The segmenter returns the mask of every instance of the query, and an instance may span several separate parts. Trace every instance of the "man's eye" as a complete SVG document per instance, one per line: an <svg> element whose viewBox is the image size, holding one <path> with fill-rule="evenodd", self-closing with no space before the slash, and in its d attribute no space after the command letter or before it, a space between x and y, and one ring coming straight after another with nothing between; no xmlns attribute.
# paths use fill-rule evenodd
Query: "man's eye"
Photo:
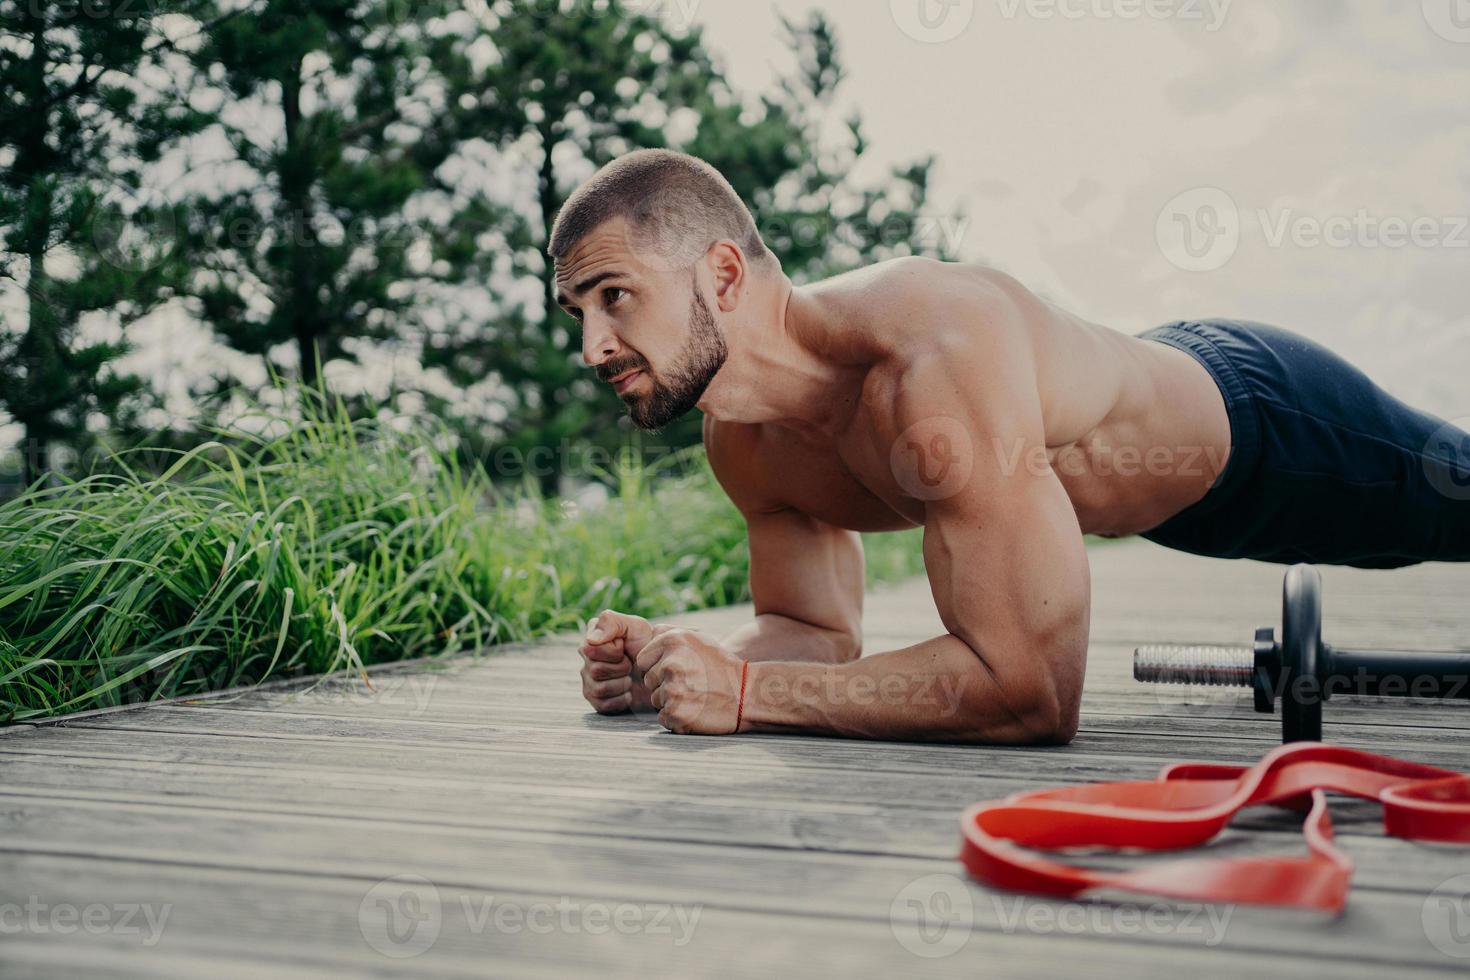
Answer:
<svg viewBox="0 0 1470 980"><path fill-rule="evenodd" d="M619 287L609 287L604 292L605 305L609 307L616 304L627 292Z"/></svg>

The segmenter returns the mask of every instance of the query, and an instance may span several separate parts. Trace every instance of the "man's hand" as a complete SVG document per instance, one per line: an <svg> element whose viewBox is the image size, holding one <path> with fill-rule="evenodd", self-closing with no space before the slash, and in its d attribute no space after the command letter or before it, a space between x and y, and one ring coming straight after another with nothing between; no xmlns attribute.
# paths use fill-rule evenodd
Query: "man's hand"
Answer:
<svg viewBox="0 0 1470 980"><path fill-rule="evenodd" d="M737 722L743 661L710 637L693 630L667 625L653 627L653 636L636 656L637 672L646 684L652 706L659 711L659 721L667 729L678 734L724 735L735 733Z"/></svg>
<svg viewBox="0 0 1470 980"><path fill-rule="evenodd" d="M604 610L589 622L584 642L577 649L584 659L581 671L583 695L597 713L610 714L650 708L648 688L633 671L635 659L654 634L654 627L642 617Z"/></svg>

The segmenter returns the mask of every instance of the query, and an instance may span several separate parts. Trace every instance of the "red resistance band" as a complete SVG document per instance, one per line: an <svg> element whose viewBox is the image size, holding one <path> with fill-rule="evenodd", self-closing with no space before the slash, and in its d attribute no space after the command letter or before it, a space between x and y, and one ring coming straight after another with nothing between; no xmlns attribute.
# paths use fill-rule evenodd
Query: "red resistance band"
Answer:
<svg viewBox="0 0 1470 980"><path fill-rule="evenodd" d="M963 815L961 860L974 879L998 888L1056 896L1074 896L1098 887L1199 901L1252 903L1342 911L1354 864L1334 844L1325 790L1382 802L1386 834L1412 840L1470 843L1470 777L1448 770L1317 742L1296 742L1274 749L1252 767L1191 763L1167 765L1156 780L1090 784L1023 793L973 806ZM1128 871L1089 870L1027 853L1015 845L1044 849L1112 847L1162 851L1201 845L1211 839L1244 807L1270 804L1308 812L1303 826L1309 857L1190 858Z"/></svg>

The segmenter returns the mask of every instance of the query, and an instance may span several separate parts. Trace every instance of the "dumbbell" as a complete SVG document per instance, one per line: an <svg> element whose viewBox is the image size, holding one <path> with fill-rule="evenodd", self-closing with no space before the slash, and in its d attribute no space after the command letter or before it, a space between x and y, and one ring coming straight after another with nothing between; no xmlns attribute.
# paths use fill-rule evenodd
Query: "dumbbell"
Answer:
<svg viewBox="0 0 1470 980"><path fill-rule="evenodd" d="M1470 699L1470 651L1354 650L1333 647L1321 641L1322 594L1320 573L1311 565L1299 564L1287 570L1283 586L1283 615L1279 641L1271 626L1258 629L1252 646L1207 646L1151 645L1135 649L1133 671L1135 681L1253 688L1256 712L1272 713L1278 696L1282 704L1282 741L1322 740L1322 705L1334 692L1381 696Z"/></svg>

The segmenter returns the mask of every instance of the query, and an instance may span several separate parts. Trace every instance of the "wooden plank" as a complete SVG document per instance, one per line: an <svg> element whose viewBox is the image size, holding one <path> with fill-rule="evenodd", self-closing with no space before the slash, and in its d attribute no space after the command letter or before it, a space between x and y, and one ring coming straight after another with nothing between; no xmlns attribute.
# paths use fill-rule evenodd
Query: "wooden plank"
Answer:
<svg viewBox="0 0 1470 980"><path fill-rule="evenodd" d="M1106 903L1076 903L995 893L958 881L969 907L952 922L965 944L954 955L929 961L915 956L898 937L913 930L901 904L906 895L923 894L929 874L946 874L947 862L920 866L871 857L856 880L847 869L798 868L767 884L756 906L701 881L688 891L645 870L649 891L632 895L623 876L594 883L595 890L533 888L522 891L494 885L475 868L480 853L469 847L458 873L438 878L420 874L411 858L397 862L398 875L417 875L417 890L437 897L439 935L413 966L463 968L470 963L520 975L523 966L554 963L573 976L602 967L699 976L731 961L752 965L783 963L782 974L828 976L838 968L868 974L1007 975L1015 969L1039 976L1106 963L1144 975L1161 962L1178 971L1182 952L1196 968L1249 969L1251 958L1269 954L1287 964L1307 929L1320 941L1307 965L1318 975L1371 967L1401 972L1445 970L1445 959L1423 941L1413 943L1421 898L1380 894L1373 903L1354 902L1342 917L1330 920L1256 908L1216 909L1214 919L1193 907L1155 906L1153 923ZM160 947L192 954L204 947L237 956L253 950L263 959L313 962L335 953L347 970L372 956L359 912L376 895L402 893L402 885L369 875L342 876L26 854L7 867L16 884L51 905L91 903L169 905L172 910ZM518 908L567 906L575 916L630 905L641 911L642 932L590 934L576 917L569 928L548 913L535 917L555 922L549 934L495 926L486 903ZM552 864L541 881L571 872L570 884L585 882L563 864ZM711 873L744 877L739 861L713 867ZM843 948L851 941L864 953L861 961L848 959ZM797 896L821 903L819 909L790 907ZM662 908L667 931L653 934L654 915ZM849 910L844 916L822 914L827 906ZM670 866L675 879L688 869Z"/></svg>
<svg viewBox="0 0 1470 980"><path fill-rule="evenodd" d="M584 707L570 702L563 708L518 705L480 713L484 721L457 721L414 714L395 716L386 710L308 711L288 706L273 711L171 707L159 710L160 715L115 715L106 726L122 730L145 727L160 730L271 735L277 716L297 719L295 731L333 736L408 741L435 739L470 741L493 737L500 729L525 726L561 727L568 730L654 734L661 732L652 719L630 717L605 718L590 714ZM1223 742L1252 742L1246 753L1217 760L1252 762L1280 740L1279 720L1238 709L1230 716L1204 718L1147 711L1113 711L1092 715L1085 702L1082 728L1070 747L1034 750L981 746L959 747L968 759L988 752L1035 751L1040 757L1063 756L1070 752L1097 750L1096 739L1128 735L1151 739L1148 752L1162 753L1161 758L1216 759L1209 743L1188 737L1201 734L1200 725L1208 724L1210 736ZM1427 763L1465 769L1466 755L1432 726L1379 724L1356 726L1335 721L1329 713L1326 723L1334 741L1375 751L1413 753ZM882 757L898 744L827 740ZM1435 706L1425 712L1461 711L1457 706ZM1124 743L1113 748L1134 753L1138 751Z"/></svg>
<svg viewBox="0 0 1470 980"><path fill-rule="evenodd" d="M15 978L98 976L128 980L159 980L165 978L196 980L203 976L226 976L236 980L277 980L288 967L292 978L335 980L345 975L340 962L325 961L310 966L300 960L266 965L259 950L231 958L213 950L205 954L149 948L146 959L133 959L134 948L122 943L108 945L82 930L82 941L69 933L64 944L50 937L38 937L24 933L8 936L0 957L0 980ZM393 971L373 969L384 964L368 960L353 972L363 976L394 976Z"/></svg>
<svg viewBox="0 0 1470 980"><path fill-rule="evenodd" d="M376 717L432 720L491 714L499 721L543 712L571 723L590 712L582 698L576 678L553 675L536 684L482 685L474 678L404 678L396 685L380 685L373 689L345 684L307 696L275 694L245 697L223 704L202 702L178 707L217 707L222 710L261 711L349 717L371 710ZM1103 713L1110 710L1142 716L1183 716L1221 721L1244 721L1266 732L1279 724L1279 716L1256 713L1249 689L1140 684L1120 674L1101 677L1090 673L1082 707ZM1463 730L1470 722L1470 700L1369 697L1335 694L1324 715L1331 724ZM944 694L937 689L924 694L939 703Z"/></svg>
<svg viewBox="0 0 1470 980"><path fill-rule="evenodd" d="M1054 914L1052 926L1032 911L1066 911L1048 902L981 902L972 910L972 926L951 925L962 944L952 955L921 959L899 943L897 936L916 942L910 923L778 914L705 904L685 945L676 945L679 933L655 933L652 915L640 915L638 932L590 931L599 899L544 891L489 895L448 882L433 883L438 934L427 950L413 957L391 958L376 954L366 941L369 932L381 943L382 933L361 925L357 914L376 881L234 873L224 877L216 870L36 857L17 867L18 883L61 901L137 901L139 877L159 874L157 895L173 903L172 925L147 962L165 964L180 957L218 956L341 971L336 975L517 976L647 976L812 977L920 974L939 978L1014 977L1054 979L1057 975L1097 975L1100 963L1126 964L1130 977L1233 976L1243 971L1287 977L1319 977L1325 968L1345 978L1381 978L1383 961L1282 957L1277 951L1210 944L1207 924L1177 915L1166 924L1174 934L1140 948L1137 923L1101 912L1107 931ZM494 914L483 916L487 902L528 910L565 901L572 907L569 929L557 914L553 931L539 934L505 916L506 928L497 927ZM136 953L121 937L86 937L55 951L58 963L67 950L94 948ZM1395 976L1434 976L1435 965L1395 965ZM1324 926L1330 935L1347 934L1358 924L1350 918ZM1226 935L1242 920L1231 918Z"/></svg>
<svg viewBox="0 0 1470 980"><path fill-rule="evenodd" d="M18 789L0 790L0 810L8 823L3 852L88 853L117 858L209 862L228 838L232 850L269 855L295 869L336 865L338 874L371 858L381 837L414 834L414 859L452 869L458 867L463 841L516 842L517 854L547 856L589 847L636 862L639 847L703 849L716 840L719 848L759 848L749 860L777 875L791 852L826 855L835 861L872 855L944 861L953 856L960 829L953 807L905 807L899 804L774 804L748 798L704 799L695 795L659 797L657 807L639 806L611 790L552 795L536 787L500 784L480 797L484 808L470 815L453 805L454 796L429 783L406 787L425 798L421 807L411 808L351 792L324 778L320 794L285 794L287 780L276 781L267 791L231 801L182 791L165 781L153 792L35 792ZM1381 835L1376 806L1346 820L1339 811L1340 844L1360 865L1355 881L1359 890L1430 891L1445 879L1446 848L1422 848ZM1296 815L1265 810L1246 815L1202 852L1220 855L1296 854L1302 850ZM1132 866L1134 860L1103 856L1084 859L1084 863L1116 867ZM164 835L166 850L139 850L136 841ZM123 829L132 829L124 845L93 843L117 838Z"/></svg>

